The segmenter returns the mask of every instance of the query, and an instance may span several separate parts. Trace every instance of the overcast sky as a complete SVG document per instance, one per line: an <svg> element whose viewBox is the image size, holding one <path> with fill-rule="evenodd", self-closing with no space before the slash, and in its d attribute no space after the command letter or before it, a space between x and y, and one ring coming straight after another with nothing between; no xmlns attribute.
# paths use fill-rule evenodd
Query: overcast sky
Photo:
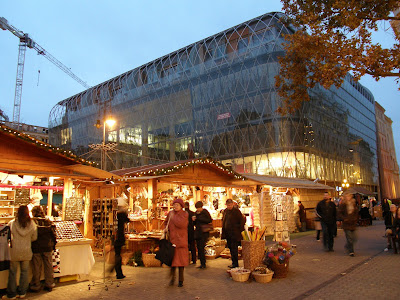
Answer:
<svg viewBox="0 0 400 300"><path fill-rule="evenodd" d="M16 2L0 0L0 17L6 18L11 25L28 34L38 44L69 68L72 72L92 86L174 51L236 25L268 12L281 11L281 4L279 0L216 0L212 1L172 0L71 0L67 1L41 0L20 0ZM48 127L49 112L57 102L85 90L82 86L32 49L27 49L26 54L20 118L20 122ZM9 32L0 30L0 107L12 121L18 52L18 38ZM393 121L393 129L397 153L400 154L400 107L398 86L393 79L385 79L378 82L366 77L360 82L372 92L376 100L386 109L386 113ZM375 38L386 47L393 43L393 32L388 24L380 24L381 31Z"/></svg>

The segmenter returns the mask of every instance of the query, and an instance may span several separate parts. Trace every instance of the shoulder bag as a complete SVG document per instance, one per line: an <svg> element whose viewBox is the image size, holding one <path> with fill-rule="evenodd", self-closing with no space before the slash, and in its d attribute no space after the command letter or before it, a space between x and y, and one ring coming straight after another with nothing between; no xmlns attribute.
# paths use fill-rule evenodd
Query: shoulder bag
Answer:
<svg viewBox="0 0 400 300"><path fill-rule="evenodd" d="M161 239L160 238L159 247L159 251L156 252L156 254L155 258L159 260L164 264L171 267L175 251L175 246L170 242L169 237L168 231L169 223L171 216L170 216L168 220L168 223L166 227L166 232L165 236Z"/></svg>

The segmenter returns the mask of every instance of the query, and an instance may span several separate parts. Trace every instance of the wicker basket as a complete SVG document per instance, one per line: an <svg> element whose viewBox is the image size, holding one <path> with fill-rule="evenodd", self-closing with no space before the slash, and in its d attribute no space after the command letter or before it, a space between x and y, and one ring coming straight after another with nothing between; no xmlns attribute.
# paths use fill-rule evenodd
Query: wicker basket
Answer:
<svg viewBox="0 0 400 300"><path fill-rule="evenodd" d="M265 242L264 240L256 241L247 241L241 240L242 246L242 255L244 264L244 268L249 270L252 271L261 264L264 257L265 251Z"/></svg>
<svg viewBox="0 0 400 300"><path fill-rule="evenodd" d="M252 274L257 283L267 283L271 281L274 274L274 272L271 272L267 274L254 273Z"/></svg>
<svg viewBox="0 0 400 300"><path fill-rule="evenodd" d="M143 263L145 267L161 267L161 261L155 258L156 254L148 253L142 253L142 257Z"/></svg>
<svg viewBox="0 0 400 300"><path fill-rule="evenodd" d="M233 280L237 282L246 282L249 278L251 273L250 270L248 270L244 272L232 272L230 273Z"/></svg>
<svg viewBox="0 0 400 300"><path fill-rule="evenodd" d="M280 264L273 262L269 267L270 269L274 271L274 273L273 277L276 278L283 278L287 277L288 272L289 268L289 260L286 260L284 263Z"/></svg>
<svg viewBox="0 0 400 300"><path fill-rule="evenodd" d="M221 253L225 250L225 246L215 246L215 248L216 256L219 257Z"/></svg>

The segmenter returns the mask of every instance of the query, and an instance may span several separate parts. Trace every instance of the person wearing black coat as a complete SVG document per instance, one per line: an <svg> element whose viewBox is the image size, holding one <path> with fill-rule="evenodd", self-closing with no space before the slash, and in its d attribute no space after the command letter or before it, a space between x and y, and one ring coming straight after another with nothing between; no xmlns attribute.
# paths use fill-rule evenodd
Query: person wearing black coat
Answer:
<svg viewBox="0 0 400 300"><path fill-rule="evenodd" d="M206 264L205 251L204 249L209 236L209 228L208 224L212 223L212 219L210 213L205 209L203 209L203 205L202 201L198 201L195 205L196 209L195 215L192 217L194 224L196 228L194 234L196 242L199 257L201 264L198 268L202 269L206 269Z"/></svg>
<svg viewBox="0 0 400 300"><path fill-rule="evenodd" d="M395 230L396 224L396 214L397 208L395 204L391 204L388 212L387 214L386 212L384 224L385 223L387 239L387 249L392 249L393 246L395 253L397 252L397 248L395 242L395 236L396 228Z"/></svg>
<svg viewBox="0 0 400 300"><path fill-rule="evenodd" d="M382 216L385 220L386 215L390 213L390 203L389 203L387 198L383 198L382 205L381 203L382 211Z"/></svg>
<svg viewBox="0 0 400 300"><path fill-rule="evenodd" d="M118 279L122 279L127 277L123 275L122 268L122 263L121 250L122 248L125 244L125 224L129 222L129 219L126 210L122 209L117 212L117 231L116 238L114 242L115 258L115 264L114 268L116 272L116 278Z"/></svg>
<svg viewBox="0 0 400 300"><path fill-rule="evenodd" d="M194 235L195 231L194 230L194 222L192 217L195 216L195 212L191 211L189 208L189 202L186 202L184 203L185 207L185 211L187 211L189 215L188 232L188 240L189 250L191 253L191 257L193 264L196 264L197 259L196 252L196 247Z"/></svg>
<svg viewBox="0 0 400 300"><path fill-rule="evenodd" d="M228 267L234 268L239 266L238 261L238 248L239 244L242 239L241 232L244 230L245 218L239 209L235 207L232 199L227 199L226 204L227 208L223 211L222 226L222 239L226 239L229 250L230 249L232 264Z"/></svg>
<svg viewBox="0 0 400 300"><path fill-rule="evenodd" d="M325 251L333 252L334 237L334 233L336 224L336 205L332 202L330 198L329 193L325 192L324 195L324 199L317 204L316 211L317 216L321 219L321 223L323 235L323 242Z"/></svg>
<svg viewBox="0 0 400 300"><path fill-rule="evenodd" d="M52 261L52 251L55 250L56 240L56 231L54 223L46 218L41 206L35 206L32 210L33 219L37 226L38 233L38 237L36 241L32 242L31 246L33 254L32 259L32 279L30 283L30 290L34 292L39 292L42 288L40 280L43 265L45 280L44 290L51 291L54 286L55 286L54 281Z"/></svg>

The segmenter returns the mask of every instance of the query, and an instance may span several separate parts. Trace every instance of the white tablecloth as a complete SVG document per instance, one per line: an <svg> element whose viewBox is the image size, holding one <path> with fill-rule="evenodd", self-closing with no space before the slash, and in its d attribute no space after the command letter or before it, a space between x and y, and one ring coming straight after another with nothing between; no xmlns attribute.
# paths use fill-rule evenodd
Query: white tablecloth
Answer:
<svg viewBox="0 0 400 300"><path fill-rule="evenodd" d="M56 246L60 251L60 273L55 273L53 277L58 277L62 276L80 274L89 274L95 262L90 244L72 244L60 243ZM0 289L3 289L7 287L8 277L8 270L0 272ZM17 281L19 278L19 272L18 270Z"/></svg>

